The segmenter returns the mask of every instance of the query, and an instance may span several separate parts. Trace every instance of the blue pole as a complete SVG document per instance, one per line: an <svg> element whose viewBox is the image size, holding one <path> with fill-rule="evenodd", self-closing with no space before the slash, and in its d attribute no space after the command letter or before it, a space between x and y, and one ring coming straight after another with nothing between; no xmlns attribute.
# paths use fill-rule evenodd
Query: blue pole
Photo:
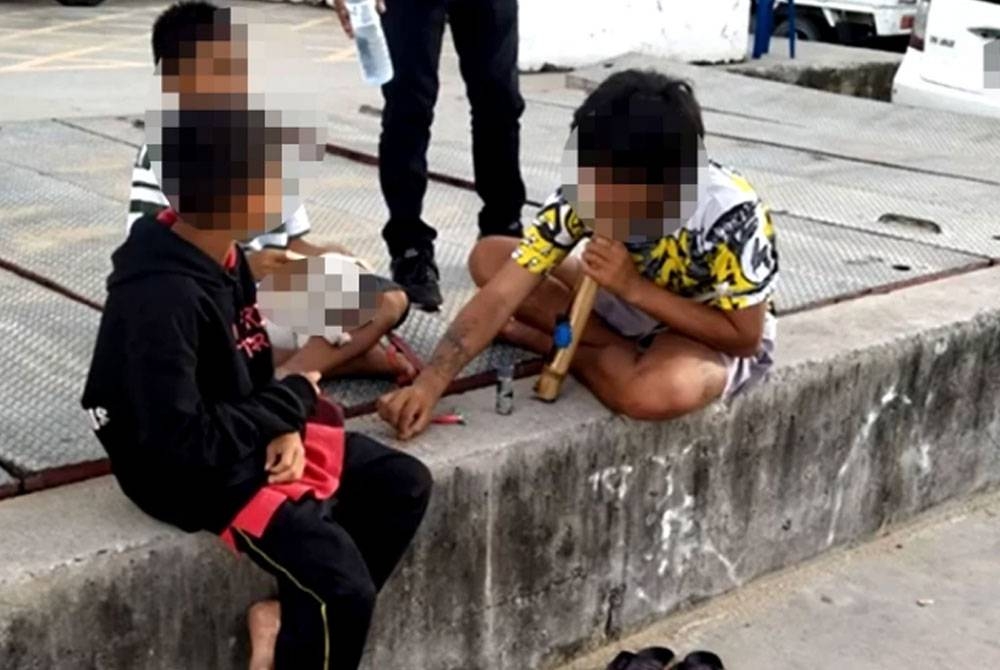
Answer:
<svg viewBox="0 0 1000 670"><path fill-rule="evenodd" d="M761 55L767 53L772 30L773 30L773 23L770 17L770 6L773 0L758 0L756 8L756 17L753 52L752 55L753 59L759 59Z"/></svg>
<svg viewBox="0 0 1000 670"><path fill-rule="evenodd" d="M762 48L762 54L769 54L770 43L774 29L773 14L775 0L762 0L765 8L763 50Z"/></svg>
<svg viewBox="0 0 1000 670"><path fill-rule="evenodd" d="M797 38L796 27L796 19L795 0L788 0L787 5L789 32L789 52L791 60L796 58L796 42Z"/></svg>

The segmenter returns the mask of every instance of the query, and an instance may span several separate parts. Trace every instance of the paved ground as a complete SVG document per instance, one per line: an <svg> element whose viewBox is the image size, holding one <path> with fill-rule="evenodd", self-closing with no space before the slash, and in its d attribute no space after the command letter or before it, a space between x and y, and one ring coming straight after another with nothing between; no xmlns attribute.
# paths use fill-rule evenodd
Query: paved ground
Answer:
<svg viewBox="0 0 1000 670"><path fill-rule="evenodd" d="M9 0L0 7L0 100L0 122L32 119L132 115L142 114L153 64L149 39L153 19L170 3L159 0L108 0L98 8L66 8L50 0ZM251 8L276 23L289 25L301 36L306 50L328 75L318 93L349 96L355 105L364 102L380 104L379 90L362 86L352 43L344 36L332 11L324 8L237 0L225 4ZM522 85L527 92L562 86L562 75L538 74L522 78ZM446 39L442 55L443 71L457 73L457 58L450 40ZM461 81L456 75L443 77L444 92L461 92Z"/></svg>
<svg viewBox="0 0 1000 670"><path fill-rule="evenodd" d="M1000 495L993 494L933 515L868 544L826 556L810 564L763 579L735 593L669 619L617 644L564 667L560 670L602 670L618 650L663 644L677 650L710 649L719 654L731 670L784 670L789 668L816 670L876 670L930 668L1000 668L1000 564Z"/></svg>

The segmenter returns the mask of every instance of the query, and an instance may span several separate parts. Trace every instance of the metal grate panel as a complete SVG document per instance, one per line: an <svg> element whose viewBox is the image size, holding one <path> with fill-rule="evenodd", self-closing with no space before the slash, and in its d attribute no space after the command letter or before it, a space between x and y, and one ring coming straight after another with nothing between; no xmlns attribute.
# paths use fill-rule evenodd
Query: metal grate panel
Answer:
<svg viewBox="0 0 1000 670"><path fill-rule="evenodd" d="M6 124L0 134L0 162L30 170L57 182L77 186L95 195L103 196L110 203L126 202L129 193L131 170L136 154L136 149L54 121ZM121 215L124 221L124 210Z"/></svg>
<svg viewBox="0 0 1000 670"><path fill-rule="evenodd" d="M105 281L111 269L110 253L125 240L125 205L95 194L82 187L0 162L0 181L4 189L4 200L0 208L3 224L0 228L0 255L24 268L52 279L94 301L103 302L105 295Z"/></svg>
<svg viewBox="0 0 1000 670"><path fill-rule="evenodd" d="M777 214L775 218L779 252L780 280L776 301L779 313L801 309L808 306L893 285L915 281L919 278L986 264L988 259L964 253L939 249L914 242L796 217Z"/></svg>
<svg viewBox="0 0 1000 670"><path fill-rule="evenodd" d="M323 385L324 394L338 403L344 408L349 411L356 408L360 408L376 400L382 395L396 388L395 384L390 380L354 378L343 378L326 381Z"/></svg>
<svg viewBox="0 0 1000 670"><path fill-rule="evenodd" d="M109 140L130 147L134 154L145 141L145 131L143 126L136 126L134 121L142 119L141 114L127 117L101 117L77 118L61 121L61 123Z"/></svg>
<svg viewBox="0 0 1000 670"><path fill-rule="evenodd" d="M777 209L809 218L816 218L947 248L1000 258L1000 222L994 214L993 203L1000 194L1000 187L963 178L914 172L901 163L902 169L826 156L808 148L784 148L753 142L771 135L743 127L747 141L710 136L707 143L714 158L745 173L765 200ZM571 110L551 95L544 101L529 100L522 124L522 162L529 198L540 202L560 183L559 165ZM465 117L464 101L443 96L438 105L429 159L431 169L453 176L471 179L471 141L459 116ZM377 152L378 118L357 114L343 119L343 132L332 137L357 150L370 153ZM915 224L879 222L885 214L935 222L942 229L940 234L931 233ZM842 137L827 144L827 148L838 148L845 143ZM955 134L951 139L960 144L969 138ZM709 133L717 129L709 118ZM995 148L1000 152L1000 143L994 141Z"/></svg>
<svg viewBox="0 0 1000 670"><path fill-rule="evenodd" d="M15 494L18 488L18 480L14 479L10 474L1 468L0 469L0 499Z"/></svg>
<svg viewBox="0 0 1000 670"><path fill-rule="evenodd" d="M10 472L23 477L49 469L103 458L104 453L91 431L79 402L97 331L99 314L90 308L77 304L8 273L0 271L0 304L4 317L0 322L4 350L0 356L0 377L4 382L0 389L0 464Z"/></svg>

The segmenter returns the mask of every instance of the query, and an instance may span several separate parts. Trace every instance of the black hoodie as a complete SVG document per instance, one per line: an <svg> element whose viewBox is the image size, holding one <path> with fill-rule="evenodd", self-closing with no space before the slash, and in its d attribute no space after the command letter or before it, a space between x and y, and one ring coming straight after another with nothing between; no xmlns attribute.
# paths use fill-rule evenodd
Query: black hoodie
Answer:
<svg viewBox="0 0 1000 670"><path fill-rule="evenodd" d="M241 251L236 250L235 268L228 270L149 215L135 222L127 241L112 255L113 271L108 280L108 296L82 401L91 418L97 435L109 455L113 471L125 493L147 514L188 531L204 529L219 533L266 481L265 461L267 445L280 434L301 431L317 402L310 382L299 375L275 381L270 345L256 306L256 287Z"/></svg>

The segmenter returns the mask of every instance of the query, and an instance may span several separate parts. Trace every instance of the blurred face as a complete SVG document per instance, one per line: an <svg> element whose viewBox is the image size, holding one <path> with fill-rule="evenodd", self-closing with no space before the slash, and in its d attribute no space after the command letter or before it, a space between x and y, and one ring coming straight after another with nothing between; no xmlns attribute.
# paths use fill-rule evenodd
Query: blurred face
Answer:
<svg viewBox="0 0 1000 670"><path fill-rule="evenodd" d="M562 162L563 185L562 192L584 224L598 235L625 243L645 244L675 233L693 214L699 198L699 184L708 184L705 169L707 159L702 151L697 165L680 171L682 183L660 183L643 169L618 166L584 165L594 162L595 156L583 157L578 149L579 133L574 129L565 145ZM613 161L615 153L609 151L603 160Z"/></svg>
<svg viewBox="0 0 1000 670"><path fill-rule="evenodd" d="M178 211L189 224L201 230L227 232L237 239L247 239L275 229L280 226L282 219L282 206L283 184L281 172L281 163L277 161L267 161L264 177L231 183L226 186L230 193L228 197L220 196L222 200L217 202L213 212L200 212L184 211L184 207L179 207Z"/></svg>
<svg viewBox="0 0 1000 670"><path fill-rule="evenodd" d="M185 221L203 230L228 231L237 239L248 239L276 229L300 204L300 180L312 174L325 153L325 121L317 111L317 102L307 80L297 75L308 69L308 61L290 29L276 27L233 9L217 12L215 25L192 41L183 43L180 58L163 61L151 94L154 98L146 114L147 141L152 168L171 204Z"/></svg>
<svg viewBox="0 0 1000 670"><path fill-rule="evenodd" d="M677 218L680 212L678 188L665 185L643 183L638 180L626 179L611 168L579 167L578 172L578 202L575 207L582 219L589 221L596 234L623 242L640 242L660 238L664 233L664 221Z"/></svg>
<svg viewBox="0 0 1000 670"><path fill-rule="evenodd" d="M200 40L186 48L176 63L166 67L162 85L164 92L178 93L184 96L215 96L222 95L245 96L248 90L248 74L247 43L238 26L232 26L229 36L208 40Z"/></svg>

